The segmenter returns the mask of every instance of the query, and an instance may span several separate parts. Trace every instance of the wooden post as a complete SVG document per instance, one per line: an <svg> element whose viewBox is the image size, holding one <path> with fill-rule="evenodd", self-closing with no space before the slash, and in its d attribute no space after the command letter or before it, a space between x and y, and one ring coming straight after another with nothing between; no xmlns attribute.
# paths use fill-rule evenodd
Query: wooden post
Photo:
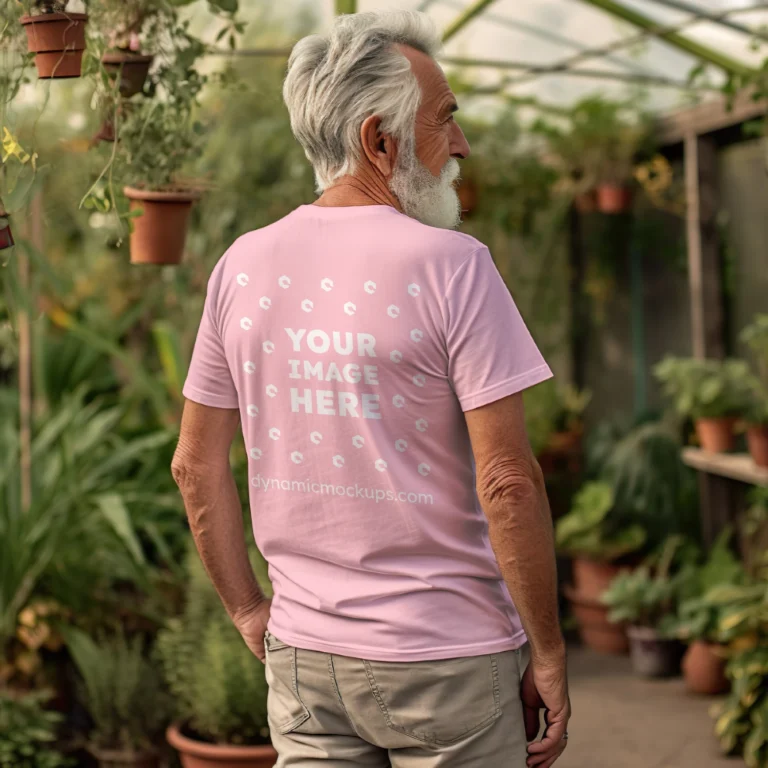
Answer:
<svg viewBox="0 0 768 768"><path fill-rule="evenodd" d="M685 138L685 175L687 206L687 232L689 283L693 353L696 358L723 358L725 354L725 320L720 252L720 241L716 219L718 211L717 166L716 146L713 138L689 133Z"/></svg>

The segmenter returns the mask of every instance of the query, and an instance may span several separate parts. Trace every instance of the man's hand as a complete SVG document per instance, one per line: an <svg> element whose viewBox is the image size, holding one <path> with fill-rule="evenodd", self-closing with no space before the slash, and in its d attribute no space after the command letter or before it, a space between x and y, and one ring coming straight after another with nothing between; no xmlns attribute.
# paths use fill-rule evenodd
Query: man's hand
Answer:
<svg viewBox="0 0 768 768"><path fill-rule="evenodd" d="M233 619L234 623L248 647L263 664L266 657L264 643L271 607L271 600L265 598L254 607Z"/></svg>
<svg viewBox="0 0 768 768"><path fill-rule="evenodd" d="M529 745L527 765L531 768L550 768L567 746L567 728L571 713L565 662L549 664L537 663L532 660L526 669L522 680L521 695L524 711L526 737L530 742L539 734L539 711L544 708L546 726L542 739Z"/></svg>

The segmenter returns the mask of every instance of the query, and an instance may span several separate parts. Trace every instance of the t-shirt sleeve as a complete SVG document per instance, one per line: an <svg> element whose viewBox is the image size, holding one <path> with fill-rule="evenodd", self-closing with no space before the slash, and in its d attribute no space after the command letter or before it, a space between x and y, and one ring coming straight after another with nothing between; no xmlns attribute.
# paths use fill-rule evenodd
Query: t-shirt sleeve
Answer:
<svg viewBox="0 0 768 768"><path fill-rule="evenodd" d="M226 356L222 339L218 329L217 306L219 298L221 261L219 266L215 269L209 281L203 313L198 332L188 373L183 390L183 395L188 399L201 404L213 407L231 409L238 408L238 396Z"/></svg>
<svg viewBox="0 0 768 768"><path fill-rule="evenodd" d="M538 349L493 261L487 248L483 247L473 253L452 276L446 292L445 308L446 338L449 378L463 411L474 409L524 390L551 377L552 372Z"/></svg>

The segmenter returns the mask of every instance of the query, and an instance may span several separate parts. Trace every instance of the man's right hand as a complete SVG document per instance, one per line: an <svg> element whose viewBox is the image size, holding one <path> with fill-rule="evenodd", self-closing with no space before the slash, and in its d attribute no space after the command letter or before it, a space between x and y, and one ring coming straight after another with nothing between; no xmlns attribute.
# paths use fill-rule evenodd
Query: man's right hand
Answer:
<svg viewBox="0 0 768 768"><path fill-rule="evenodd" d="M550 768L567 746L567 728L571 713L565 662L548 663L536 662L532 659L523 676L521 689L526 735L527 740L531 741L537 737L540 725L540 710L545 709L545 730L541 740L529 744L527 765L531 768Z"/></svg>

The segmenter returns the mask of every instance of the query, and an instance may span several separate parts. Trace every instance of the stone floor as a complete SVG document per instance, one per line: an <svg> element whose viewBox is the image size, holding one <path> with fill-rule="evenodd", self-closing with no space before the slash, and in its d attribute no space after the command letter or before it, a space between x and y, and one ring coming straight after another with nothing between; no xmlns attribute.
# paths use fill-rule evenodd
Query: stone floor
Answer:
<svg viewBox="0 0 768 768"><path fill-rule="evenodd" d="M628 658L604 656L577 647L570 654L571 697L573 709L569 746L555 768L737 768L744 763L737 759L726 759L719 754L708 711L713 700L687 695L681 680L649 681L633 677Z"/></svg>

